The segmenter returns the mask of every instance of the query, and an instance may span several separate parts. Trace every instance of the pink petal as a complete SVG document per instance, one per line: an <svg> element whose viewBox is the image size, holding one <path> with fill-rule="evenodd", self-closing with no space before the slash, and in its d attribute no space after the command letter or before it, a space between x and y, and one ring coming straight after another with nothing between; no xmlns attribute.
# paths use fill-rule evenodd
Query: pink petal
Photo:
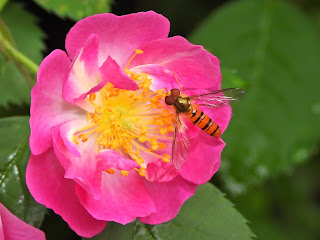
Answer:
<svg viewBox="0 0 320 240"><path fill-rule="evenodd" d="M142 65L149 64L153 64L162 66L176 74L184 90L191 88L211 89L212 88L219 89L221 82L221 76L218 59L210 53L205 50L202 46L190 44L186 39L179 36L170 38L154 40L147 43L140 48L144 53L136 56L133 60L130 66L133 68ZM166 81L161 84L157 83L161 89L165 88L168 85Z"/></svg>
<svg viewBox="0 0 320 240"><path fill-rule="evenodd" d="M152 84L150 88L154 91L156 91L160 89L166 89L170 90L174 88L180 89L180 87L175 77L174 72L173 72L166 68L166 67L154 64L147 64L145 65L140 65L130 69L130 71L131 71L138 74L142 73L146 73L152 80Z"/></svg>
<svg viewBox="0 0 320 240"><path fill-rule="evenodd" d="M65 171L64 177L75 181L88 191L93 196L96 198L101 198L101 178L96 177L96 170L97 164L95 148L96 141L94 135L89 135L87 142L82 142L79 139L79 145L76 145L72 140L72 135L89 123L85 120L74 120L65 123L59 126L53 128L53 145L56 155L58 158Z"/></svg>
<svg viewBox="0 0 320 240"><path fill-rule="evenodd" d="M110 56L123 68L129 58L133 53L134 49L147 42L155 39L166 38L169 32L170 23L165 17L152 11L119 16L108 13L91 16L77 22L76 24L69 32L66 39L66 48L69 56L73 59L76 54L77 50L83 47L88 37L92 34L97 34L99 37L99 66Z"/></svg>
<svg viewBox="0 0 320 240"><path fill-rule="evenodd" d="M99 69L95 69L95 75L94 80L91 80L81 73L81 69L78 68L82 80L80 80L75 77L69 77L69 80L74 78L74 82L68 87L64 88L65 98L69 98L68 101L79 106L80 107L89 112L94 112L94 108L88 99L87 96L92 93L97 93L95 102L98 106L102 104L102 97L99 91L105 86L106 82L110 82L117 88L128 90L138 90L139 88L137 84L130 78L128 76L122 68L109 56L107 59ZM78 89L74 84L79 82L84 82L84 84L80 84ZM69 75L74 76L78 74L72 74L76 70L71 70ZM97 79L99 75L99 79L99 83ZM75 92L74 89L77 89Z"/></svg>
<svg viewBox="0 0 320 240"><path fill-rule="evenodd" d="M101 83L98 78L98 53L99 39L97 35L91 34L85 43L84 47L78 51L78 53L71 67L70 66L70 71L63 90L63 98L68 102L72 104L76 104L84 109L89 110L93 107L86 97L86 96L92 92L95 92L99 90L104 86L105 82Z"/></svg>
<svg viewBox="0 0 320 240"><path fill-rule="evenodd" d="M210 180L214 174L218 171L220 165L221 153L225 145L221 138L216 138L211 136L196 126L193 126L193 128L189 127L189 129L193 131L193 137L195 132L199 133L197 138L190 139L190 149L189 156L185 164L180 170L180 174L183 178L196 184L203 184ZM214 121L220 126L222 134L224 132L231 118L231 107L225 106L227 107L215 108L211 109L203 107L200 109Z"/></svg>
<svg viewBox="0 0 320 240"><path fill-rule="evenodd" d="M103 230L106 225L106 221L100 221L92 217L84 208L79 201L75 193L74 181L64 178L64 171L54 153L53 149L51 148L44 153L36 156L31 155L27 168L26 175L26 179L27 185L31 193L37 202L44 204L47 208L51 208L56 213L60 215L78 235L89 238L97 234Z"/></svg>
<svg viewBox="0 0 320 240"><path fill-rule="evenodd" d="M73 137L76 132L81 128L86 126L89 123L85 120L72 120L55 127L52 132L58 132L59 134L58 136L54 134L53 133L54 142L59 140L55 137L59 138L60 137L63 142L63 143L70 152L70 153L76 157L80 158L82 156L81 155L75 142L73 142ZM81 144L81 140L79 140L80 142Z"/></svg>
<svg viewBox="0 0 320 240"><path fill-rule="evenodd" d="M121 177L119 171L114 174L109 174L105 172L102 172L102 183L101 188L103 196L101 199L97 200L93 199L84 189L79 186L75 189L81 202L91 215L97 219L108 221L114 221L122 224L126 224L134 220L138 216L147 216L156 211L155 210L154 204L140 176L133 170L129 172L128 176Z"/></svg>
<svg viewBox="0 0 320 240"><path fill-rule="evenodd" d="M139 217L140 221L147 224L158 224L169 221L175 217L178 213L183 203L191 196L196 192L197 185L189 182L178 176L171 181L166 183L152 183L145 180L144 182L146 187L154 202L156 207L156 212L148 216L144 217Z"/></svg>
<svg viewBox="0 0 320 240"><path fill-rule="evenodd" d="M0 203L0 239L3 240L23 240L21 239L28 240L45 240L45 233L40 230L24 222L11 213L5 206Z"/></svg>
<svg viewBox="0 0 320 240"><path fill-rule="evenodd" d="M221 138L215 138L206 133L203 131L199 133L199 137L190 141L190 150L189 155L184 165L179 171L180 175L185 179L193 183L198 184L203 184L210 180L219 168L220 163L221 153L225 145Z"/></svg>
<svg viewBox="0 0 320 240"><path fill-rule="evenodd" d="M3 226L1 218L1 213L0 216L0 239L2 240L6 239L4 237L4 233Z"/></svg>
<svg viewBox="0 0 320 240"><path fill-rule="evenodd" d="M137 84L130 78L128 76L123 69L121 69L119 65L109 56L107 59L100 68L99 71L101 77L103 81L109 82L113 84L115 86L113 87L129 90L138 90L139 88Z"/></svg>
<svg viewBox="0 0 320 240"><path fill-rule="evenodd" d="M62 97L62 92L63 82L66 77L70 63L70 61L66 53L60 50L55 50L43 60L39 68L37 79L37 83L31 92L31 109L30 128L31 126L30 146L32 153L36 155L46 151L51 145L51 128L67 120L78 118L81 113L79 109L64 101Z"/></svg>
<svg viewBox="0 0 320 240"><path fill-rule="evenodd" d="M174 178L179 175L178 171L172 166L174 165L165 162L161 159L160 159L148 164L146 170L146 179L151 182L158 182L156 183L163 182L168 182L172 180Z"/></svg>
<svg viewBox="0 0 320 240"><path fill-rule="evenodd" d="M126 159L121 155L117 152L109 149L105 149L98 152L97 157L97 162L98 160L97 167L97 171L102 171L106 170L110 168L114 168L120 170L126 170L128 171L133 169L139 167L139 166L136 162L131 159Z"/></svg>

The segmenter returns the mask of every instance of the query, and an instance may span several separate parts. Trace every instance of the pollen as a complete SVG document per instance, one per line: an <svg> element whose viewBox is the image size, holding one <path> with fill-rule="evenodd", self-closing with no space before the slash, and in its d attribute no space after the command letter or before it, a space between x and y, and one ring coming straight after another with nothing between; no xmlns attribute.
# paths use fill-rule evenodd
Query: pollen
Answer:
<svg viewBox="0 0 320 240"><path fill-rule="evenodd" d="M91 118L91 116L89 112L88 111L86 115L86 119L88 122Z"/></svg>
<svg viewBox="0 0 320 240"><path fill-rule="evenodd" d="M77 146L79 143L78 138L74 135L72 136L72 140Z"/></svg>
<svg viewBox="0 0 320 240"><path fill-rule="evenodd" d="M147 138L145 134L141 134L138 139L139 141L143 143L147 141Z"/></svg>
<svg viewBox="0 0 320 240"><path fill-rule="evenodd" d="M144 52L142 50L136 49L133 51L138 54L142 54Z"/></svg>
<svg viewBox="0 0 320 240"><path fill-rule="evenodd" d="M124 170L120 170L121 176L121 177L128 176L129 172Z"/></svg>
<svg viewBox="0 0 320 240"><path fill-rule="evenodd" d="M72 141L76 144L85 144L88 139L95 138L95 149L97 153L102 150L106 149L110 149L120 153L125 159L131 159L137 163L139 167L135 169L140 176L145 177L147 164L150 162L160 159L166 162L170 162L170 155L161 153L159 151L167 148L167 142L172 140L174 120L173 114L164 108L164 104L163 99L167 93L162 89L155 91L151 91L152 79L145 73L136 73L129 70L130 64L136 55L143 54L143 50L135 49L133 55L129 60L125 70L126 74L139 85L139 89L134 91L129 90L119 89L109 82L98 92L89 94L88 99L94 110L86 114L85 118L87 122L87 126L80 128L72 137ZM128 176L130 171L119 169L122 177ZM116 174L112 168L104 170L110 174ZM101 81L100 76L97 77Z"/></svg>
<svg viewBox="0 0 320 240"><path fill-rule="evenodd" d="M162 158L163 161L166 162L170 162L170 156L168 154L164 154L164 156Z"/></svg>
<svg viewBox="0 0 320 240"><path fill-rule="evenodd" d="M148 130L147 126L142 126L140 128L141 130L141 134L145 134L149 131Z"/></svg>
<svg viewBox="0 0 320 240"><path fill-rule="evenodd" d="M106 172L110 174L115 174L115 171L114 170L110 168L110 169L105 170L105 172Z"/></svg>
<svg viewBox="0 0 320 240"><path fill-rule="evenodd" d="M88 140L88 136L85 134L80 134L78 138L82 138L81 139L82 142L86 142Z"/></svg>
<svg viewBox="0 0 320 240"><path fill-rule="evenodd" d="M89 99L90 101L94 101L96 98L96 97L95 93L93 93L89 95Z"/></svg>
<svg viewBox="0 0 320 240"><path fill-rule="evenodd" d="M146 169L145 168L141 168L139 169L135 169L138 173L140 176L145 177L146 173Z"/></svg>

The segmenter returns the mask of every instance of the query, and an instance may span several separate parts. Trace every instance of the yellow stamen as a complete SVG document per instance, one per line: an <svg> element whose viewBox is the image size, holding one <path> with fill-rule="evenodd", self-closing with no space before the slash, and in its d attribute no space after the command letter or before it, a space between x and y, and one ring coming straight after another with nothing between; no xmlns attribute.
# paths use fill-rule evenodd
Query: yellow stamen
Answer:
<svg viewBox="0 0 320 240"><path fill-rule="evenodd" d="M148 127L146 126L142 126L140 127L141 129L141 134L146 134L148 131Z"/></svg>
<svg viewBox="0 0 320 240"><path fill-rule="evenodd" d="M157 150L167 148L166 141L172 140L172 131L174 131L174 124L175 118L174 114L163 108L163 102L166 92L162 89L155 92L150 90L152 84L152 80L146 73L138 73L128 70L130 63L137 54L143 54L141 50L136 49L134 54L130 59L125 70L129 77L138 84L140 90L132 91L115 88L114 85L108 82L101 90L95 93L89 94L89 101L95 111L86 114L87 125L79 129L71 139L77 144L86 142L90 138L95 138L95 148L96 152L105 149L110 149L118 152L126 158L130 157L134 161L140 166L136 170L139 175L145 177L147 164L143 157L148 154L148 162L153 159L161 159L166 162L170 162L170 156L167 154L158 154ZM121 176L128 176L129 171L119 169ZM114 174L115 170L111 169L104 170L110 174ZM99 81L105 80L98 76Z"/></svg>
<svg viewBox="0 0 320 240"><path fill-rule="evenodd" d="M173 133L174 129L174 126L172 125L170 125L167 127L168 131L172 131Z"/></svg>
<svg viewBox="0 0 320 240"><path fill-rule="evenodd" d="M96 123L100 120L100 116L99 118L98 115L95 113L94 113L91 118L92 118L93 122Z"/></svg>
<svg viewBox="0 0 320 240"><path fill-rule="evenodd" d="M136 49L133 51L137 54L140 54L144 53L142 50Z"/></svg>
<svg viewBox="0 0 320 240"><path fill-rule="evenodd" d="M110 169L105 170L105 172L106 172L110 174L115 174L115 171L114 170L110 168Z"/></svg>
<svg viewBox="0 0 320 240"><path fill-rule="evenodd" d="M168 154L164 154L163 158L162 159L163 161L168 163L169 161L170 163L170 156Z"/></svg>
<svg viewBox="0 0 320 240"><path fill-rule="evenodd" d="M86 142L88 139L88 137L86 136L82 138L82 142Z"/></svg>
<svg viewBox="0 0 320 240"><path fill-rule="evenodd" d="M80 141L85 142L88 140L88 136L85 134L81 134L80 133L79 138L83 139Z"/></svg>
<svg viewBox="0 0 320 240"><path fill-rule="evenodd" d="M90 113L88 112L87 112L86 116L88 123L90 121L91 117Z"/></svg>
<svg viewBox="0 0 320 240"><path fill-rule="evenodd" d="M135 168L135 169L138 173L140 176L145 177L146 171L146 169L145 168L141 168L139 169Z"/></svg>
<svg viewBox="0 0 320 240"><path fill-rule="evenodd" d="M138 164L139 166L144 163L144 159L143 161L142 157L139 156L135 159L134 159Z"/></svg>
<svg viewBox="0 0 320 240"><path fill-rule="evenodd" d="M167 109L163 109L165 110L162 110L161 116L164 117L169 117L170 115L169 111Z"/></svg>
<svg viewBox="0 0 320 240"><path fill-rule="evenodd" d="M165 124L163 120L159 118L155 119L154 118L153 124L156 125L164 125Z"/></svg>
<svg viewBox="0 0 320 240"><path fill-rule="evenodd" d="M159 143L158 146L159 149L164 149L168 146L164 143Z"/></svg>
<svg viewBox="0 0 320 240"><path fill-rule="evenodd" d="M143 143L147 141L147 137L145 135L141 135L138 139L139 141Z"/></svg>
<svg viewBox="0 0 320 240"><path fill-rule="evenodd" d="M129 172L129 171L122 170L120 171L121 173L121 177L128 176Z"/></svg>
<svg viewBox="0 0 320 240"><path fill-rule="evenodd" d="M160 109L163 107L162 103L161 102L157 102L156 105L157 108Z"/></svg>
<svg viewBox="0 0 320 240"><path fill-rule="evenodd" d="M89 93L89 100L91 101L95 101L96 97L95 93L91 93L90 95Z"/></svg>
<svg viewBox="0 0 320 240"><path fill-rule="evenodd" d="M97 106L95 110L95 113L99 113L101 111L101 107L99 106Z"/></svg>
<svg viewBox="0 0 320 240"><path fill-rule="evenodd" d="M167 134L168 130L167 127L162 128L160 130L160 134L163 135Z"/></svg>
<svg viewBox="0 0 320 240"><path fill-rule="evenodd" d="M130 64L136 55L144 53L142 52L144 51L137 49L134 50L135 53L134 54L129 60L125 69L128 69Z"/></svg>
<svg viewBox="0 0 320 240"><path fill-rule="evenodd" d="M72 140L77 146L79 143L78 138L74 135L72 136Z"/></svg>

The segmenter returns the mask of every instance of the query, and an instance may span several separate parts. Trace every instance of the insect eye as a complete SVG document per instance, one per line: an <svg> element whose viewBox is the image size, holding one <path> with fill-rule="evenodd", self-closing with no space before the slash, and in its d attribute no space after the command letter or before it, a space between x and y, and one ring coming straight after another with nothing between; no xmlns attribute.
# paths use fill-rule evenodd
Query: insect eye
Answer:
<svg viewBox="0 0 320 240"><path fill-rule="evenodd" d="M172 105L173 104L175 100L174 100L173 96L169 95L171 96L166 96L165 99L165 103L168 105Z"/></svg>
<svg viewBox="0 0 320 240"><path fill-rule="evenodd" d="M172 89L171 92L171 96L174 98L178 98L180 95L180 90L176 89Z"/></svg>

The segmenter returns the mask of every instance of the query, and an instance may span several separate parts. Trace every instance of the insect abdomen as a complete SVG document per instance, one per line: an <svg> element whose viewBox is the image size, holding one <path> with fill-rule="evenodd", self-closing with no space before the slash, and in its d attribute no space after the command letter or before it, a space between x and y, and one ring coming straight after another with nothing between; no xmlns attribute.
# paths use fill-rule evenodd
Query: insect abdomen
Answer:
<svg viewBox="0 0 320 240"><path fill-rule="evenodd" d="M212 136L217 137L221 136L221 130L219 126L211 119L199 109L193 106L191 106L191 110L184 114L193 122L193 123Z"/></svg>

